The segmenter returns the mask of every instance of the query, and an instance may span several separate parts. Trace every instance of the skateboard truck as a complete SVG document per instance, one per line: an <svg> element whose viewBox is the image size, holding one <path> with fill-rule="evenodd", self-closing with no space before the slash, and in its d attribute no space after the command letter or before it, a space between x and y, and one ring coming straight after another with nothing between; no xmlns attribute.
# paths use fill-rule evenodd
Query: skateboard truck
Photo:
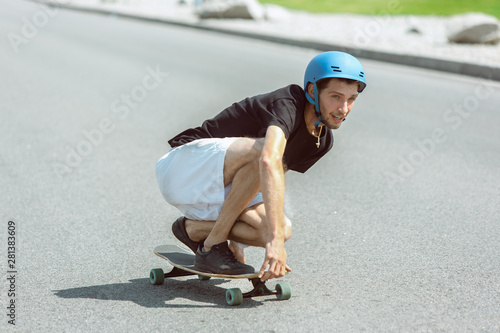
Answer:
<svg viewBox="0 0 500 333"><path fill-rule="evenodd" d="M275 286L275 290L271 290L266 286L266 282L261 281L259 278L252 278L248 280L252 282L254 288L250 291L243 294L239 288L228 289L226 292L226 300L229 305L238 305L242 303L243 298L248 298L264 296L272 295L276 295L277 299L282 300L288 300L291 296L291 288L289 284L285 282L279 283Z"/></svg>

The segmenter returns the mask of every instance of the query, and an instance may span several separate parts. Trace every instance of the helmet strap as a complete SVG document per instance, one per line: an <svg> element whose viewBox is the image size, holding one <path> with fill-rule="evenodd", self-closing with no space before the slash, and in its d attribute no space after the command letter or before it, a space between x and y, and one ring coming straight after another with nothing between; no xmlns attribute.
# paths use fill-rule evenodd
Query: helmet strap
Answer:
<svg viewBox="0 0 500 333"><path fill-rule="evenodd" d="M319 126L322 122L321 114L319 110L319 96L317 86L315 82L310 82L313 84L314 90L314 99L306 92L305 94L308 101L315 106L315 112L317 116L319 119L319 121L315 123L315 128L319 128ZM317 100L318 102L318 103L316 102Z"/></svg>
<svg viewBox="0 0 500 333"><path fill-rule="evenodd" d="M313 83L314 89L314 100L315 110L316 114L319 119L319 121L315 123L315 128L319 128L319 126L322 122L321 114L319 108L319 95L317 87L316 82Z"/></svg>

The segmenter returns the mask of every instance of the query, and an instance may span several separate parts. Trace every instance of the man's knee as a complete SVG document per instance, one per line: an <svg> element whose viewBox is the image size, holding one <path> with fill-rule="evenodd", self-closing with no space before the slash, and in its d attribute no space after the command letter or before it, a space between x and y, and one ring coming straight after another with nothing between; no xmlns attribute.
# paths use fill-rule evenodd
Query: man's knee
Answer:
<svg viewBox="0 0 500 333"><path fill-rule="evenodd" d="M285 215L284 220L285 218L284 233L284 238L285 242L289 240L291 238L292 234L292 224L291 220L287 217ZM260 223L258 229L260 232L261 237L263 241L266 241L268 236L268 227L266 223Z"/></svg>
<svg viewBox="0 0 500 333"><path fill-rule="evenodd" d="M258 139L246 138L238 138L230 145L226 152L224 163L224 183L226 186L231 183L236 173L242 168L251 166L253 171L257 173L259 172L259 161L261 154L264 141L262 138Z"/></svg>

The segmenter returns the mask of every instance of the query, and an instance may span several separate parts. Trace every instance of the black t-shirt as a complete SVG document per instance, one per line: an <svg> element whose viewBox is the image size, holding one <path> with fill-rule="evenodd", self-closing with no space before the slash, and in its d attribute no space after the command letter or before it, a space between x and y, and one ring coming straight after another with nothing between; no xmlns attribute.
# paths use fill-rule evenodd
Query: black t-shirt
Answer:
<svg viewBox="0 0 500 333"><path fill-rule="evenodd" d="M207 120L199 127L188 129L168 141L173 148L195 140L205 138L250 137L256 138L265 137L268 127L274 125L280 127L283 131L287 140L283 161L288 169L304 173L333 147L333 133L325 127L320 138L320 148L316 146L317 138L312 136L307 129L304 118L304 112L306 101L304 91L299 85L291 85L272 92L248 98L232 105L211 119Z"/></svg>

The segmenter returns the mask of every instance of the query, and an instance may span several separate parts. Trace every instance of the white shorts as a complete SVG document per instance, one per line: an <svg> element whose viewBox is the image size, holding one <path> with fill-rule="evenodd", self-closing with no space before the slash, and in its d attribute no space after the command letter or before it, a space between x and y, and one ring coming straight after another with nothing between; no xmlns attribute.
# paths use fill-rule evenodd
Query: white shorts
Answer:
<svg viewBox="0 0 500 333"><path fill-rule="evenodd" d="M166 201L180 210L187 219L209 221L214 221L218 218L223 204L230 190L230 186L224 188L223 172L225 153L227 149L237 138L218 138L216 139L200 139L172 149L159 160L156 165L156 176L161 193ZM262 194L258 193L247 207L263 202Z"/></svg>

